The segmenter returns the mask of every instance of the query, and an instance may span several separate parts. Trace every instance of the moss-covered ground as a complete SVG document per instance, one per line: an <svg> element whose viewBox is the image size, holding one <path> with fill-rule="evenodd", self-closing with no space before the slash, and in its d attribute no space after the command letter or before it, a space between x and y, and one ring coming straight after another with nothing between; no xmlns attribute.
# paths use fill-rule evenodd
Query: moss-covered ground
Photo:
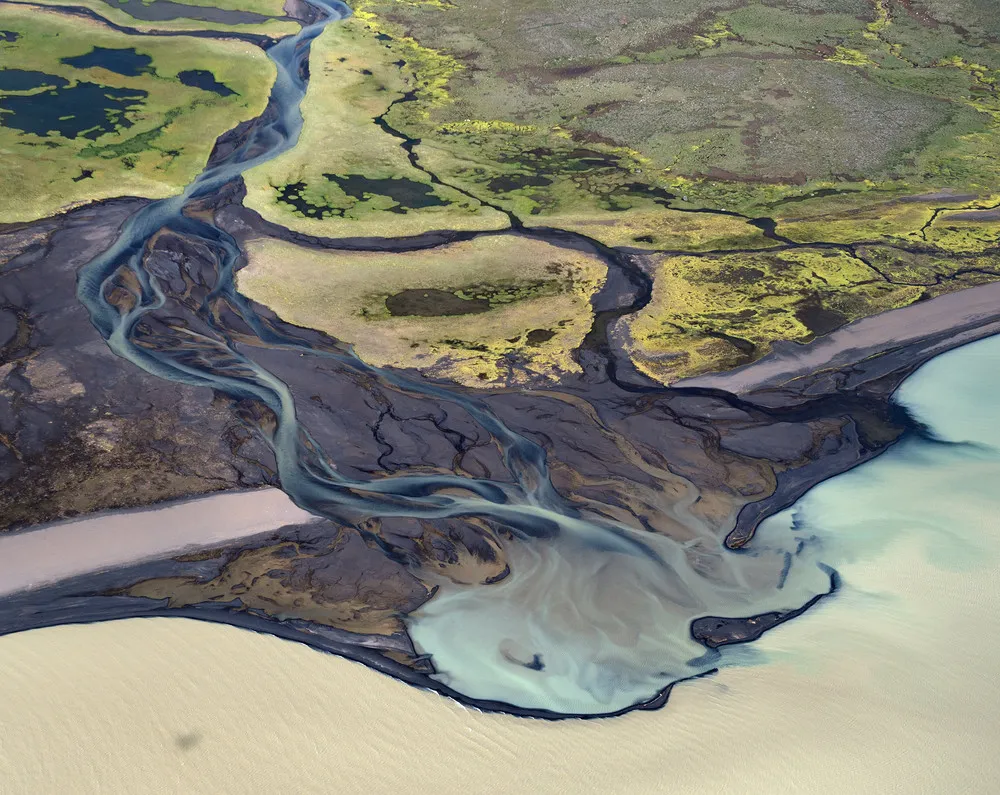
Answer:
<svg viewBox="0 0 1000 795"><path fill-rule="evenodd" d="M997 180L996 78L1000 63L999 28L974 0L945 16L971 15L979 26L968 30L934 18L935 6L891 0L836 0L832 2L689 0L672 4L668 15L655 0L630 0L610 7L579 0L515 0L511 3L360 0L356 14L390 51L419 53L406 61L419 89L411 102L395 105L386 120L417 140L419 160L441 179L517 213L527 224L554 225L556 220L583 217L612 244L623 242L614 219L623 217L632 237L650 248L680 248L664 230L663 207L724 209L754 217L799 217L806 206L793 200L846 193L870 204L948 187L964 192L991 192ZM721 228L717 246L696 235L695 248L725 248L740 234Z"/></svg>
<svg viewBox="0 0 1000 795"><path fill-rule="evenodd" d="M0 200L0 222L23 221L49 215L75 203L123 195L162 197L176 193L203 168L217 136L241 122L263 112L275 68L259 48L240 42L187 37L131 36L113 31L100 23L61 15L39 7L0 5L0 29L17 34L0 43L0 179L5 187ZM227 95L182 84L177 74L193 70L206 71L233 93Z"/></svg>
<svg viewBox="0 0 1000 795"><path fill-rule="evenodd" d="M438 229L499 229L508 225L506 216L451 188L434 183L428 174L412 166L400 140L380 126L377 119L409 92L418 89L401 56L388 48L358 19L328 26L314 43L310 59L310 84L302 108L305 125L296 148L244 174L248 192L244 204L288 228L323 236L405 236Z"/></svg>
<svg viewBox="0 0 1000 795"><path fill-rule="evenodd" d="M351 345L362 359L376 366L415 367L435 377L449 378L478 388L552 377L579 369L569 353L579 346L594 320L589 299L603 283L607 268L596 258L515 235L486 236L425 251L405 253L354 253L310 250L274 240L251 241L247 247L249 265L238 273L239 292L274 309L285 320L324 331Z"/></svg>
<svg viewBox="0 0 1000 795"><path fill-rule="evenodd" d="M633 353L643 370L666 380L741 363L763 355L775 339L807 340L850 320L992 278L1000 223L996 214L1000 134L1000 23L981 0L947 3L892 0L682 0L664 14L661 2L634 0L603 6L582 0L514 0L508 3L401 0L359 0L352 29L357 42L378 42L402 87L374 69L376 93L384 85L397 102L372 102L367 115L388 107L377 126L392 145L405 135L415 167L435 180L512 214L527 226L547 226L578 232L612 246L649 250L656 282L653 301L627 323Z"/></svg>
<svg viewBox="0 0 1000 795"><path fill-rule="evenodd" d="M993 251L970 250L957 257L953 251L927 247L915 252L880 243L840 249L804 247L776 251L702 256L678 255L657 257L653 295L650 304L626 321L629 354L639 369L662 382L740 366L767 354L775 340L806 342L851 321L956 290L1000 278L1000 252L995 247L1000 227L992 231ZM969 224L961 232L964 242L986 234L975 221L944 222L948 225Z"/></svg>

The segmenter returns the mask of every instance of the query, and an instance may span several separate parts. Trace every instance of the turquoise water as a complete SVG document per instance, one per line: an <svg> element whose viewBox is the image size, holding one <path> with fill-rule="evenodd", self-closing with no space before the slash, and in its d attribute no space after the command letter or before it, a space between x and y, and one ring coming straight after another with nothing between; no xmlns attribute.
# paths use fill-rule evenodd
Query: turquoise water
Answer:
<svg viewBox="0 0 1000 795"><path fill-rule="evenodd" d="M829 588L829 569L879 555L901 538L916 542L935 566L961 571L997 559L995 538L977 539L968 529L985 527L1000 510L1000 338L991 338L943 355L916 371L894 395L929 429L926 436L913 435L879 458L816 487L790 508L765 521L747 553L730 553L708 538L686 549L668 539L647 538L671 565L662 567L650 560L576 546L566 538L511 547L512 576L500 584L480 589L443 584L441 592L415 615L409 630L420 650L431 654L444 683L475 697L564 712L603 713L646 700L657 687L715 668L767 662L753 647L727 647L712 655L689 637L690 620L703 615L741 616L797 607ZM851 598L851 582L846 580L833 599ZM784 580L781 575L786 556L793 561ZM794 620L808 623L812 612Z"/></svg>

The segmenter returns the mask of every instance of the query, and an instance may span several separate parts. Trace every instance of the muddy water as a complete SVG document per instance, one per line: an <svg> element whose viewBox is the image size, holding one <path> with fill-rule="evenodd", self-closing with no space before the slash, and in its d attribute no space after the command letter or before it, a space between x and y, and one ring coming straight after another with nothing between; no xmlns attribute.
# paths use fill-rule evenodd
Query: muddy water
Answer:
<svg viewBox="0 0 1000 795"><path fill-rule="evenodd" d="M789 526L817 539L842 576L842 590L802 618L773 630L718 675L678 685L665 709L605 720L549 722L477 713L431 693L414 689L353 663L264 635L182 619L143 619L38 630L1 638L0 792L333 792L639 792L853 793L858 792L992 792L1000 770L997 754L1000 683L995 675L1000 608L1000 404L1000 339L993 338L940 357L911 377L898 395L932 430L936 438L913 438L873 462L827 482L763 526L762 535L786 533ZM60 749L41 758L39 747Z"/></svg>

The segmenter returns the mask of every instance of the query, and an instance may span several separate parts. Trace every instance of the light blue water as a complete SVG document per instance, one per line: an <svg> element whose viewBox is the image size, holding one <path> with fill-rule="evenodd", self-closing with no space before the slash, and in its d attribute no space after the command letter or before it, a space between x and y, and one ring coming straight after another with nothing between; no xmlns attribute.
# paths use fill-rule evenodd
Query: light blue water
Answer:
<svg viewBox="0 0 1000 795"><path fill-rule="evenodd" d="M874 461L817 486L793 506L763 522L746 556L712 549L732 570L728 584L691 577L684 567L669 571L640 562L577 547L563 537L511 549L513 576L486 590L449 585L414 616L409 631L420 649L432 653L444 683L477 697L568 712L605 712L632 704L659 682L679 679L711 668L766 662L752 647L727 647L711 656L685 632L692 619L705 615L738 616L797 606L828 587L827 568L876 556L899 537L915 537L939 566L960 568L990 556L995 560L997 539L983 539L981 546L951 526L981 527L983 512L1000 513L1000 338L991 338L943 355L924 366L903 384L894 398L927 425L934 438L910 437ZM783 588L775 565L786 551L798 550ZM674 545L647 538L667 559ZM516 664L536 659L546 663L541 672ZM852 586L847 581L833 598L841 598ZM809 611L794 621L810 621Z"/></svg>

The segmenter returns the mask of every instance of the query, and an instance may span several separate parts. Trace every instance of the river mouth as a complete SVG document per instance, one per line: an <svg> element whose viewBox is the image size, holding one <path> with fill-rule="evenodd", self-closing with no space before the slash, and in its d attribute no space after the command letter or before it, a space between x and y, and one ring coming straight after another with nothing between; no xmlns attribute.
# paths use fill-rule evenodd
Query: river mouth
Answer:
<svg viewBox="0 0 1000 795"><path fill-rule="evenodd" d="M303 122L300 105L308 86L308 47L326 24L350 13L338 3L316 2L329 15L267 50L278 71L268 107L178 196L146 205L127 218L113 244L80 269L77 296L111 350L130 365L171 383L211 391L272 453L275 479L296 505L323 520L315 527L278 527L269 547L228 547L206 557L177 556L73 576L47 593L32 593L7 606L7 632L38 624L139 615L192 615L267 631L327 649L481 708L548 718L603 716L662 706L673 685L748 659L743 645L835 592L840 584L823 538L774 522L753 536L761 519L797 501L811 486L880 454L917 426L902 408L885 405L884 392L905 367L880 375L853 392L795 395L769 403L708 389L674 389L618 381L601 319L577 355L583 376L543 389L514 387L485 395L400 368L370 366L339 340L288 323L238 292L233 276L245 262L245 240L219 219L239 192L242 173L296 147ZM361 622L345 607L355 596L332 588L303 608L312 578L338 549L351 549L398 601L381 600L378 615ZM545 228L530 234L567 248L587 248L606 261L611 285L633 284L619 296L610 288L597 299L604 317L642 308L649 286L628 258L580 235ZM390 314L430 318L487 313L492 301L433 288L396 292L384 302ZM402 211L437 204L431 182L325 175L348 197L386 196ZM264 576L223 587L234 559L252 559ZM96 52L92 55L126 71L146 68L136 51ZM580 149L572 153L579 171L610 167L608 159ZM522 336L531 348L550 342L556 331L528 326ZM55 369L28 373L41 386L61 383ZM213 75L188 73L207 90L222 93ZM812 322L832 328L838 319L813 312ZM339 606L327 623L315 619L329 603ZM352 241L375 251L382 241ZM183 582L185 599L168 589ZM309 204L319 214L337 209Z"/></svg>

